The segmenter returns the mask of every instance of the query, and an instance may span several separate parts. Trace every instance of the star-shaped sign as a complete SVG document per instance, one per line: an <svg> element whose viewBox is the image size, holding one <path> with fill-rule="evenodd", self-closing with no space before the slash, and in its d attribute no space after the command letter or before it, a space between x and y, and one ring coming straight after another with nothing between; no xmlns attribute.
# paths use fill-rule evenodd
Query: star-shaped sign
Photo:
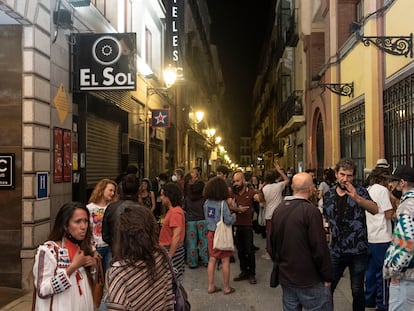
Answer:
<svg viewBox="0 0 414 311"><path fill-rule="evenodd" d="M152 121L151 123L152 127L169 127L170 125L170 113L169 109L153 109L151 113Z"/></svg>
<svg viewBox="0 0 414 311"><path fill-rule="evenodd" d="M156 121L157 126L159 124L164 124L165 122L165 120L167 116L166 114L162 114L161 111L160 111L157 117L156 115L154 118Z"/></svg>

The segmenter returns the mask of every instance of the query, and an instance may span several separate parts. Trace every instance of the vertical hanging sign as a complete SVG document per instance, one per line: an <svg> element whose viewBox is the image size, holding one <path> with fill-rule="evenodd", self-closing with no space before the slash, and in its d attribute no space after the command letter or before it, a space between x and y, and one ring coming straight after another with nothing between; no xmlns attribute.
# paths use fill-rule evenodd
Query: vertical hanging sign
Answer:
<svg viewBox="0 0 414 311"><path fill-rule="evenodd" d="M167 49L169 49L167 59L172 62L177 71L177 79L183 78L183 62L182 58L183 56L181 51L183 51L184 23L184 15L183 0L172 0L167 3L171 6L167 10L167 39L168 37Z"/></svg>

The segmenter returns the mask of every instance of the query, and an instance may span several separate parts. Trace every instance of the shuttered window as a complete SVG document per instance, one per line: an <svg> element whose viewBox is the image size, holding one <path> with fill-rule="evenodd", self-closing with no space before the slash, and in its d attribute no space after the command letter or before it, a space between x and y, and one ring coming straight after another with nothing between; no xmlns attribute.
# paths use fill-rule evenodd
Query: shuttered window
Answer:
<svg viewBox="0 0 414 311"><path fill-rule="evenodd" d="M87 120L86 165L87 187L94 187L97 182L103 178L109 178L114 180L120 174L120 159L121 149L120 145L121 139L120 126L118 123L106 120L90 114L87 116Z"/></svg>

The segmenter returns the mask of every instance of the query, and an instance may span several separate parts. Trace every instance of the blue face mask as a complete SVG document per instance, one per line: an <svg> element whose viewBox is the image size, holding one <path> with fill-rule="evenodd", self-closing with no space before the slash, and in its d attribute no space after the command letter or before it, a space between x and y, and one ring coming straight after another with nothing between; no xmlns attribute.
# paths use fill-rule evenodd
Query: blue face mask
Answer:
<svg viewBox="0 0 414 311"><path fill-rule="evenodd" d="M291 178L293 175L294 174L288 173L287 172L287 177Z"/></svg>

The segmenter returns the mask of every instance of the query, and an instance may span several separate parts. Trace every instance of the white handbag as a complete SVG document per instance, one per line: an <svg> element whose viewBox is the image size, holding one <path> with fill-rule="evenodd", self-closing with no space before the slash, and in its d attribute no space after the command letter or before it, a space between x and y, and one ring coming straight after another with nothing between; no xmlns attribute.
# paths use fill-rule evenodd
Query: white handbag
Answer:
<svg viewBox="0 0 414 311"><path fill-rule="evenodd" d="M234 251L233 233L232 226L233 225L228 225L223 222L223 211L224 201L221 201L221 212L220 221L217 223L213 242L213 248L218 250L227 251Z"/></svg>

